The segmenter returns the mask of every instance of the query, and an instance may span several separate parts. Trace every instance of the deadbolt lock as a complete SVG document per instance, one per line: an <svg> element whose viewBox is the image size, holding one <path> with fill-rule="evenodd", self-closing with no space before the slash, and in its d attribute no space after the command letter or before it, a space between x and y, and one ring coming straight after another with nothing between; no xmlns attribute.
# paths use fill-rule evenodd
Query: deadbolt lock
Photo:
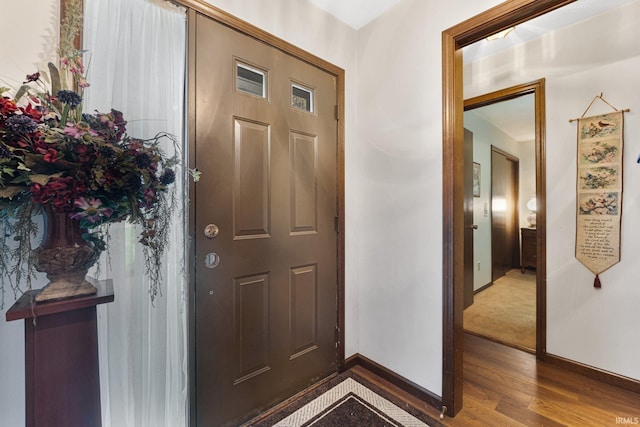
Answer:
<svg viewBox="0 0 640 427"><path fill-rule="evenodd" d="M208 253L205 257L205 266L210 269L214 269L215 268L219 265L220 261L221 260L219 255L214 252L210 252L212 253Z"/></svg>
<svg viewBox="0 0 640 427"><path fill-rule="evenodd" d="M205 236L210 239L212 239L219 235L219 231L220 231L218 226L214 224L210 224L205 227L204 232Z"/></svg>

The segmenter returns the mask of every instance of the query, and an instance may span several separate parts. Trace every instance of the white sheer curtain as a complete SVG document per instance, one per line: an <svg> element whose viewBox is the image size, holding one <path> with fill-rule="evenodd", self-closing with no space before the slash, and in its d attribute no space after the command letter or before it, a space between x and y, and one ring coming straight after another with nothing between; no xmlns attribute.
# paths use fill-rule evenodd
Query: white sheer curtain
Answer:
<svg viewBox="0 0 640 427"><path fill-rule="evenodd" d="M187 284L184 265L185 229L184 222L185 200L183 171L177 171L175 184L178 207L170 237L171 246L166 254L163 272L162 295L150 302L148 281L144 276L144 261L140 247L137 243L139 231L126 224L111 226L110 259L102 258L100 276L114 279L115 302L101 306L98 310L100 371L103 427L179 427L187 425L187 362ZM122 111L128 123L127 132L134 137L149 138L162 131L183 138L186 41L186 16L184 10L161 0L85 0L84 43L90 86L85 93L85 111L109 112L111 108ZM164 151L171 156L173 147L168 143Z"/></svg>

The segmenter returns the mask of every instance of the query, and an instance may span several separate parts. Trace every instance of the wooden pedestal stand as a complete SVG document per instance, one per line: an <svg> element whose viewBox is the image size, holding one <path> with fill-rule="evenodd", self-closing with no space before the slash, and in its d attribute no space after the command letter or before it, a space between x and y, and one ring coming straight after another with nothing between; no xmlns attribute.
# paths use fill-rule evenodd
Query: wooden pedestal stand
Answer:
<svg viewBox="0 0 640 427"><path fill-rule="evenodd" d="M6 313L6 321L25 319L25 329L26 427L101 427L101 420L96 305L114 301L111 281L93 282L98 289L98 294L64 300L33 304L31 303L40 290L36 290L25 293Z"/></svg>

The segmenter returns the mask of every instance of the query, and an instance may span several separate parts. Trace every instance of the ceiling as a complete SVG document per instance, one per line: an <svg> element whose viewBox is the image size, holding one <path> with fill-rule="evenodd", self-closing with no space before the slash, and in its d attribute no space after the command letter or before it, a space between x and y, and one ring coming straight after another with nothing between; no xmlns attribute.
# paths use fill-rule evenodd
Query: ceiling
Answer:
<svg viewBox="0 0 640 427"><path fill-rule="evenodd" d="M479 59L513 47L517 45L541 36L546 33L552 32L572 25L592 17L636 0L579 0L554 11L520 24L505 38L490 41L482 40L463 48L464 63L469 63Z"/></svg>
<svg viewBox="0 0 640 427"><path fill-rule="evenodd" d="M463 53L464 62L468 63L488 56L543 35L543 34L561 29L627 3L640 0L578 0L573 3L547 14L519 25L506 38L492 41L482 40L464 48ZM526 141L534 139L535 131L532 118L533 110L533 97L525 97L514 98L508 102L499 103L474 110L474 113L498 127L517 141ZM356 30L364 26L386 12L403 0L307 0Z"/></svg>
<svg viewBox="0 0 640 427"><path fill-rule="evenodd" d="M634 0L579 0L556 11L530 21L519 26L522 30L515 33L507 47L520 42L528 40L549 31L553 31L602 12L619 6ZM390 9L403 0L307 0L324 10L346 24L355 29L359 29Z"/></svg>
<svg viewBox="0 0 640 427"><path fill-rule="evenodd" d="M533 93L505 101L466 111L465 116L472 115L495 126L514 140L519 142L535 140L535 101Z"/></svg>
<svg viewBox="0 0 640 427"><path fill-rule="evenodd" d="M356 30L362 27L384 13L402 0L308 0L311 2Z"/></svg>

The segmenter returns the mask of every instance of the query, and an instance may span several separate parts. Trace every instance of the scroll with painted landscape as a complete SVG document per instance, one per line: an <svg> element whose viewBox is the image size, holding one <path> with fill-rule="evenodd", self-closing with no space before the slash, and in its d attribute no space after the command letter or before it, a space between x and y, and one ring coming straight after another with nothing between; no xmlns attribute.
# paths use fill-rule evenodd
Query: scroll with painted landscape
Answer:
<svg viewBox="0 0 640 427"><path fill-rule="evenodd" d="M620 240L622 204L623 113L619 111L614 113L578 119L577 188L576 258L595 275L594 287L601 287L599 275L620 261Z"/></svg>

